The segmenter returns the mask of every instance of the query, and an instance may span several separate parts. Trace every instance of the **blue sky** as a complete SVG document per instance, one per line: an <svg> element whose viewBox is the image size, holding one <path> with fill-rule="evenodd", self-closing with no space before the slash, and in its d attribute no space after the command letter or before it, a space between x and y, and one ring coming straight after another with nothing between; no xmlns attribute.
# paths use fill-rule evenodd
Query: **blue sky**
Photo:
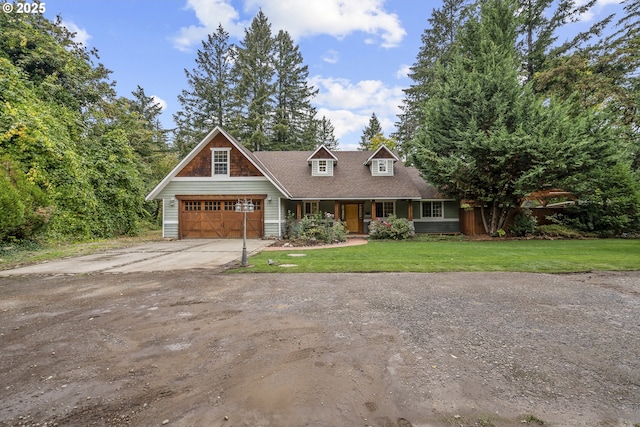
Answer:
<svg viewBox="0 0 640 427"><path fill-rule="evenodd" d="M321 115L326 115L333 124L342 150L357 149L362 131L374 111L378 117L386 136L392 134L403 96L402 90L412 83L406 75L408 66L413 65L421 43L420 39L433 9L441 6L441 1L408 0L129 0L48 0L45 15L52 20L59 14L65 24L88 47L97 49L102 63L111 71L119 95L130 97L137 85L142 86L147 94L155 96L164 108L162 122L166 128L174 127L172 115L180 109L176 96L187 87L184 69L193 69L196 52L205 36L214 31L220 22L231 37L231 43L237 43L244 35L244 31L260 8L268 18L275 35L280 28L288 31L299 46L305 62L309 67L311 84L320 90L313 102ZM619 0L600 0L591 14L584 16L581 23L572 25L572 31L584 30L600 18L620 9Z"/></svg>

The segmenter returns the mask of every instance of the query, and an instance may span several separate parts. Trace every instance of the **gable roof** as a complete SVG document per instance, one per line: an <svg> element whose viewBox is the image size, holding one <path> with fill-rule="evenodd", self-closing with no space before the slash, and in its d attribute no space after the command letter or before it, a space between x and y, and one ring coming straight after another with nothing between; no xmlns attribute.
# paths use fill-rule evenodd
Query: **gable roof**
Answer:
<svg viewBox="0 0 640 427"><path fill-rule="evenodd" d="M327 157L325 157L327 154L337 162L338 160L336 156L325 146L321 145L307 158L307 162L309 162L314 159L318 159L323 160L327 159ZM323 156L322 157L321 152L325 153L325 156Z"/></svg>
<svg viewBox="0 0 640 427"><path fill-rule="evenodd" d="M183 159L174 168L147 196L145 200L149 201L154 199L168 184L171 180L175 178L184 167L190 162L206 147L209 142L215 138L218 134L222 134L230 143L234 147L252 164L257 168L260 173L264 176L277 188L285 195L289 195L284 188L278 181L254 156L246 147L218 126L217 126Z"/></svg>
<svg viewBox="0 0 640 427"><path fill-rule="evenodd" d="M396 164L393 176L372 176L370 169L365 164L372 154L368 151L337 151L333 153L337 160L333 176L312 176L307 160L311 157L309 151L288 151L272 152L265 151L253 153L256 158L275 176L293 199L321 200L376 199L407 199L420 200L425 195L436 195L438 191L424 181L416 169L404 166L401 161Z"/></svg>
<svg viewBox="0 0 640 427"><path fill-rule="evenodd" d="M379 158L394 159L394 162L400 161L397 155L390 150L383 144L375 151L368 157L364 164L369 165L374 158ZM379 153L384 150L387 153Z"/></svg>

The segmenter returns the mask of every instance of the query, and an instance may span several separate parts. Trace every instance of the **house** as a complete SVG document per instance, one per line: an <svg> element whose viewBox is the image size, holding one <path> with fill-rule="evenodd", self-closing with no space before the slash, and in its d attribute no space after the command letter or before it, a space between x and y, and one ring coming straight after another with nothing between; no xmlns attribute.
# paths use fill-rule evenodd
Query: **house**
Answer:
<svg viewBox="0 0 640 427"><path fill-rule="evenodd" d="M173 238L242 238L244 213L236 212L235 205L239 200L250 199L256 208L247 214L247 238L282 237L287 213L294 212L297 218L320 211L330 213L345 222L348 230L356 234L367 233L369 223L377 218L385 218L392 214L411 220L417 233L453 233L459 231L459 202L442 196L435 188L425 182L415 168L405 166L395 153L384 146L375 151L331 151L323 145L314 151L252 152L219 127L216 127L168 174L148 196L145 200L161 200L163 204L163 236Z"/></svg>

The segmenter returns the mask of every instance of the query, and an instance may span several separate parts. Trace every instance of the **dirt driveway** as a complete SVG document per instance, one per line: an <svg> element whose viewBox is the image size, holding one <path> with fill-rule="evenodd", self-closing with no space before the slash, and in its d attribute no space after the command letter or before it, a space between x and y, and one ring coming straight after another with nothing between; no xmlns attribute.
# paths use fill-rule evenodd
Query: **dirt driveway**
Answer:
<svg viewBox="0 0 640 427"><path fill-rule="evenodd" d="M0 278L0 426L368 426L396 427L421 426L511 426L544 422L545 426L637 426L640 421L640 272L557 275L501 273L395 274L217 274L207 269L152 273L15 276Z"/></svg>

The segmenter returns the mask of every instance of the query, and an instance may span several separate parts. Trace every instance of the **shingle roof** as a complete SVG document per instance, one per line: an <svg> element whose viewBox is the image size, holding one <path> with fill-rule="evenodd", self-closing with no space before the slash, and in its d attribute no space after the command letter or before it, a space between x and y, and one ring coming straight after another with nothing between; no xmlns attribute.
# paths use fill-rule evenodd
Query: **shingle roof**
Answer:
<svg viewBox="0 0 640 427"><path fill-rule="evenodd" d="M354 199L408 199L443 198L436 189L425 182L416 169L404 166L401 161L394 164L394 176L372 176L369 167L364 164L373 153L369 151L332 151L338 160L335 167L333 176L312 176L311 167L307 161L312 151L284 151L272 152L264 151L252 153L254 158L258 160L271 173L290 195L292 199L313 199L317 200Z"/></svg>

